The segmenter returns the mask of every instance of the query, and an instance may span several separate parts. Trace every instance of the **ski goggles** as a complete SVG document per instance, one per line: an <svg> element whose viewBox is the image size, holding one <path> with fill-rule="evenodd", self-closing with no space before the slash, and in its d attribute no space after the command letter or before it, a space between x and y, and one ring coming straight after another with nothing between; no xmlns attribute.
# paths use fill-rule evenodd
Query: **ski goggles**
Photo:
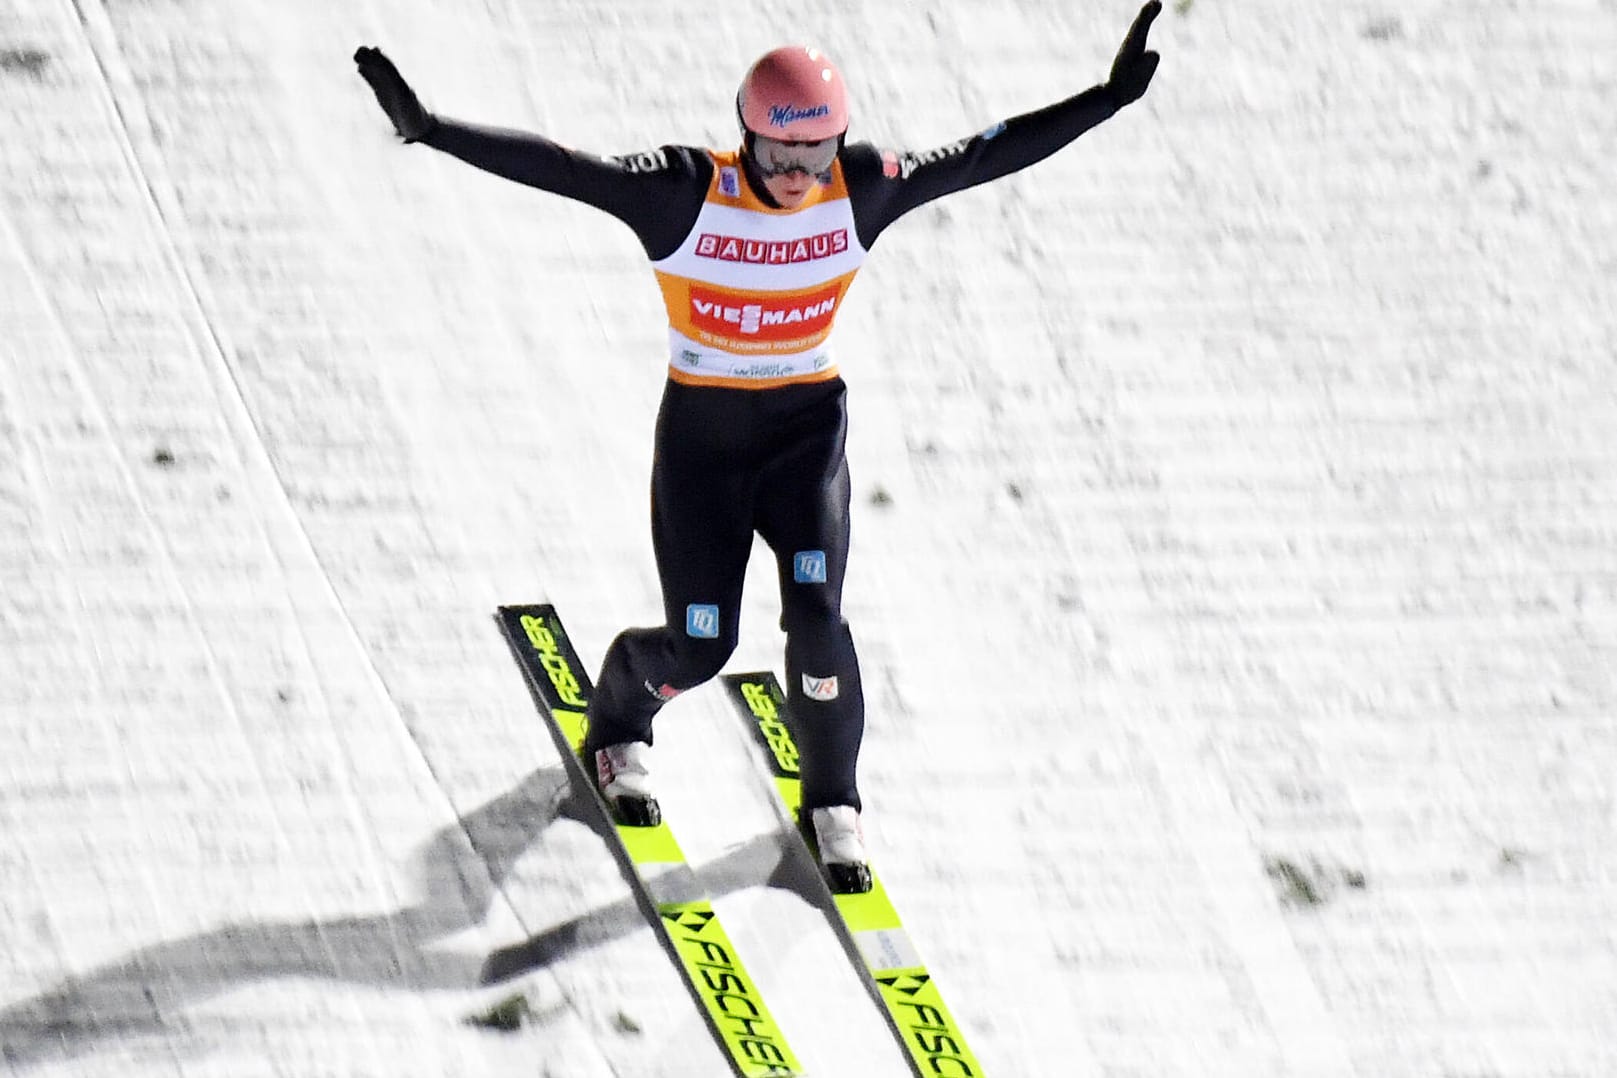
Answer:
<svg viewBox="0 0 1617 1078"><path fill-rule="evenodd" d="M753 159L762 174L770 177L799 172L814 176L829 172L840 148L840 136L813 142L776 140L762 135L753 134Z"/></svg>

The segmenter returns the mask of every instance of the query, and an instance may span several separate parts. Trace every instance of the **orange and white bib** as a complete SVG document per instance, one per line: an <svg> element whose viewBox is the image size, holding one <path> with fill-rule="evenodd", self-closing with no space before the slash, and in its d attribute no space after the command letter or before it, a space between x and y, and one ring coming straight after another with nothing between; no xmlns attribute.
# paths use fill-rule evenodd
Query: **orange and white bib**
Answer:
<svg viewBox="0 0 1617 1078"><path fill-rule="evenodd" d="M670 327L670 378L683 383L759 389L834 378L838 372L826 346L832 325L853 278L867 254L859 242L840 162L834 163L830 183L816 186L801 207L788 211L768 207L745 184L738 153L710 153L716 167L702 209L678 251L653 263L668 314Z"/></svg>

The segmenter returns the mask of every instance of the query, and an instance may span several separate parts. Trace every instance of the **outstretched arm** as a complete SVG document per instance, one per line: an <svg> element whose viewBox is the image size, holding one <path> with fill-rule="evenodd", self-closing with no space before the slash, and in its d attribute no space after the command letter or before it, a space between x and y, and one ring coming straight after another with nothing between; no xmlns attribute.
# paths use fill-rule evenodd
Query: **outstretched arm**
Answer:
<svg viewBox="0 0 1617 1078"><path fill-rule="evenodd" d="M1145 49L1149 27L1161 10L1160 0L1151 0L1140 11L1115 58L1107 81L1052 105L1001 122L973 136L928 151L900 153L881 150L867 143L847 146L843 158L862 244L868 248L883 229L911 210L936 198L1008 175L1046 158L1144 94L1159 64L1159 54Z"/></svg>
<svg viewBox="0 0 1617 1078"><path fill-rule="evenodd" d="M536 134L482 126L438 116L426 110L390 59L377 48L361 47L353 60L405 143L421 142L495 175L595 206L630 225L653 260L664 256L677 247L700 208L711 175L712 163L706 155L681 147L668 147L627 157L602 157L570 149Z"/></svg>

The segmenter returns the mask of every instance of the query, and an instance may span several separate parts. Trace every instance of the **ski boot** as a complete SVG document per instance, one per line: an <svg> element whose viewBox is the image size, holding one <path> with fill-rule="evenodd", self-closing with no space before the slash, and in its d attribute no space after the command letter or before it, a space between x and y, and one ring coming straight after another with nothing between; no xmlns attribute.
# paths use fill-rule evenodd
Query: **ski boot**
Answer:
<svg viewBox="0 0 1617 1078"><path fill-rule="evenodd" d="M813 841L831 890L839 894L856 894L871 891L873 884L857 810L849 805L814 808L811 813Z"/></svg>
<svg viewBox="0 0 1617 1078"><path fill-rule="evenodd" d="M598 749L594 754L598 789L617 819L627 826L656 827L661 821L660 807L653 793L646 764L649 745L643 742L627 742Z"/></svg>

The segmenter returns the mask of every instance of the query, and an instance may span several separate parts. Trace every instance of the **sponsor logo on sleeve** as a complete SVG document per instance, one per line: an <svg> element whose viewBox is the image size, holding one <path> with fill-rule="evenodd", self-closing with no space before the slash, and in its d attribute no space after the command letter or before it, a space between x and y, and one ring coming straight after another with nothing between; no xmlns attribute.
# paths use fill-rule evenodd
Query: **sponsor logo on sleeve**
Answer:
<svg viewBox="0 0 1617 1078"><path fill-rule="evenodd" d="M608 157L607 160L629 173L638 174L662 171L668 167L668 159L665 150L656 150L618 156Z"/></svg>
<svg viewBox="0 0 1617 1078"><path fill-rule="evenodd" d="M900 171L902 178L908 179L917 168L944 160L962 154L970 144L971 139L964 139L929 150L904 154L900 160Z"/></svg>

